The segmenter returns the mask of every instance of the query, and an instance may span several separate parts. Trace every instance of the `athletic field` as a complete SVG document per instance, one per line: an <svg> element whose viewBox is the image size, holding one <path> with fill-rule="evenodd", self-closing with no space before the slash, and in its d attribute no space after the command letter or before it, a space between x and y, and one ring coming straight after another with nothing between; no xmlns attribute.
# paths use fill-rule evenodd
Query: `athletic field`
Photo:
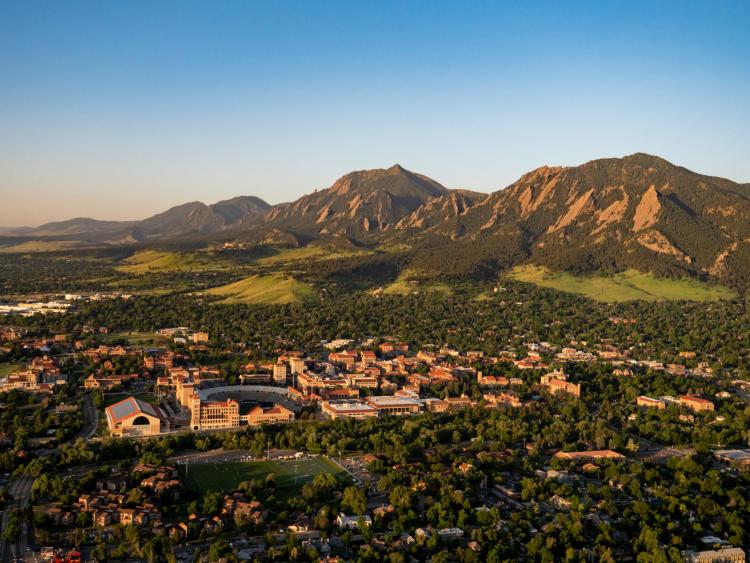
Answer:
<svg viewBox="0 0 750 563"><path fill-rule="evenodd" d="M344 478L346 474L343 470L323 456L306 459L289 461L267 461L212 463L194 463L179 466L180 473L188 487L192 488L202 493L210 490L221 491L229 491L237 489L240 483L254 479L259 480L264 480L270 472L274 474L278 493L283 496L295 493L304 485L312 481L318 473L330 473L339 478Z"/></svg>

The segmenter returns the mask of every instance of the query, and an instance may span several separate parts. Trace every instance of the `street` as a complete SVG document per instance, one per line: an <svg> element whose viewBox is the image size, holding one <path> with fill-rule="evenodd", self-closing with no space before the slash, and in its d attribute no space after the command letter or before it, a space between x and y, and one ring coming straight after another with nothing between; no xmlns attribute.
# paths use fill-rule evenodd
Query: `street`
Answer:
<svg viewBox="0 0 750 563"><path fill-rule="evenodd" d="M2 514L2 530L0 533L0 561L12 561L25 558L26 552L30 544L28 534L28 525L22 521L20 532L14 541L9 543L4 540L4 533L9 520L9 514L14 511L20 510L28 504L35 479L27 475L23 475L14 481L10 488L10 493L13 498L9 506Z"/></svg>

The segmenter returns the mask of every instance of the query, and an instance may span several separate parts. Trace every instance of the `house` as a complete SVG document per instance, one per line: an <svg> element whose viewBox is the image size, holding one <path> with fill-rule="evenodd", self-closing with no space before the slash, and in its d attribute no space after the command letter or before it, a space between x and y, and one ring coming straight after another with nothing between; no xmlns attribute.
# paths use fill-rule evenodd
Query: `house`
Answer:
<svg viewBox="0 0 750 563"><path fill-rule="evenodd" d="M436 533L440 539L448 541L461 539L464 535L464 531L459 528L454 527L450 528L446 528L437 530Z"/></svg>
<svg viewBox="0 0 750 563"><path fill-rule="evenodd" d="M60 525L61 520L63 511L57 507L53 507L48 509L45 513L48 518L56 525Z"/></svg>
<svg viewBox="0 0 750 563"><path fill-rule="evenodd" d="M218 515L207 519L206 520L203 525L203 529L208 533L220 533L223 529L223 523Z"/></svg>
<svg viewBox="0 0 750 563"><path fill-rule="evenodd" d="M358 516L348 516L341 512L336 519L336 523L339 528L343 530L359 530L360 520L365 527L369 527L373 524L370 515Z"/></svg>
<svg viewBox="0 0 750 563"><path fill-rule="evenodd" d="M554 495L550 500L549 503L554 507L560 511L564 511L565 512L570 511L572 507L572 502L558 495Z"/></svg>
<svg viewBox="0 0 750 563"><path fill-rule="evenodd" d="M104 510L100 510L95 512L93 516L93 522L95 526L100 527L106 527L112 524L112 513Z"/></svg>
<svg viewBox="0 0 750 563"><path fill-rule="evenodd" d="M136 510L131 508L124 508L119 511L119 520L120 524L125 525L135 524L135 518Z"/></svg>

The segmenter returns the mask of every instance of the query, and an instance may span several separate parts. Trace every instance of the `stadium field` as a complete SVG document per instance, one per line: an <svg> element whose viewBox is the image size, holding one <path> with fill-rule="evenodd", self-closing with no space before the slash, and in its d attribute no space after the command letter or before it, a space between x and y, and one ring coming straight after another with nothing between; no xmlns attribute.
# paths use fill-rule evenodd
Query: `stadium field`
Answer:
<svg viewBox="0 0 750 563"><path fill-rule="evenodd" d="M186 485L202 493L210 490L219 491L228 491L235 490L243 482L253 480L264 480L270 472L274 474L278 494L283 495L292 494L311 481L320 473L329 473L339 478L345 478L346 474L340 467L324 457L316 457L307 459L284 461L263 461L214 463L202 463L198 462L179 466L180 473Z"/></svg>

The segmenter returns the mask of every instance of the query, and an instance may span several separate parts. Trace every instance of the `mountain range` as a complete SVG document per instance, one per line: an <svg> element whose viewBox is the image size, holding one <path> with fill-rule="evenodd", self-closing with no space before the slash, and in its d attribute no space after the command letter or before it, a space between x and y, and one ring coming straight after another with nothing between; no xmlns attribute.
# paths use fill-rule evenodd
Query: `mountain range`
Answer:
<svg viewBox="0 0 750 563"><path fill-rule="evenodd" d="M198 202L185 203L142 221L112 222L83 218L2 232L3 237L77 239L104 244L147 243L185 239L213 241L244 240L254 244L282 244L303 245L312 240L343 238L357 245L399 244L409 246L411 266L456 274L497 271L514 264L529 262L575 272L632 268L664 275L683 275L717 279L740 287L750 283L750 185L695 173L654 156L640 153L620 158L599 159L574 167L542 167L527 173L511 185L490 194L461 190L450 190L430 178L395 165L389 168L351 172L337 180L331 187L305 195L295 201L272 206L257 197L243 196L209 205Z"/></svg>

